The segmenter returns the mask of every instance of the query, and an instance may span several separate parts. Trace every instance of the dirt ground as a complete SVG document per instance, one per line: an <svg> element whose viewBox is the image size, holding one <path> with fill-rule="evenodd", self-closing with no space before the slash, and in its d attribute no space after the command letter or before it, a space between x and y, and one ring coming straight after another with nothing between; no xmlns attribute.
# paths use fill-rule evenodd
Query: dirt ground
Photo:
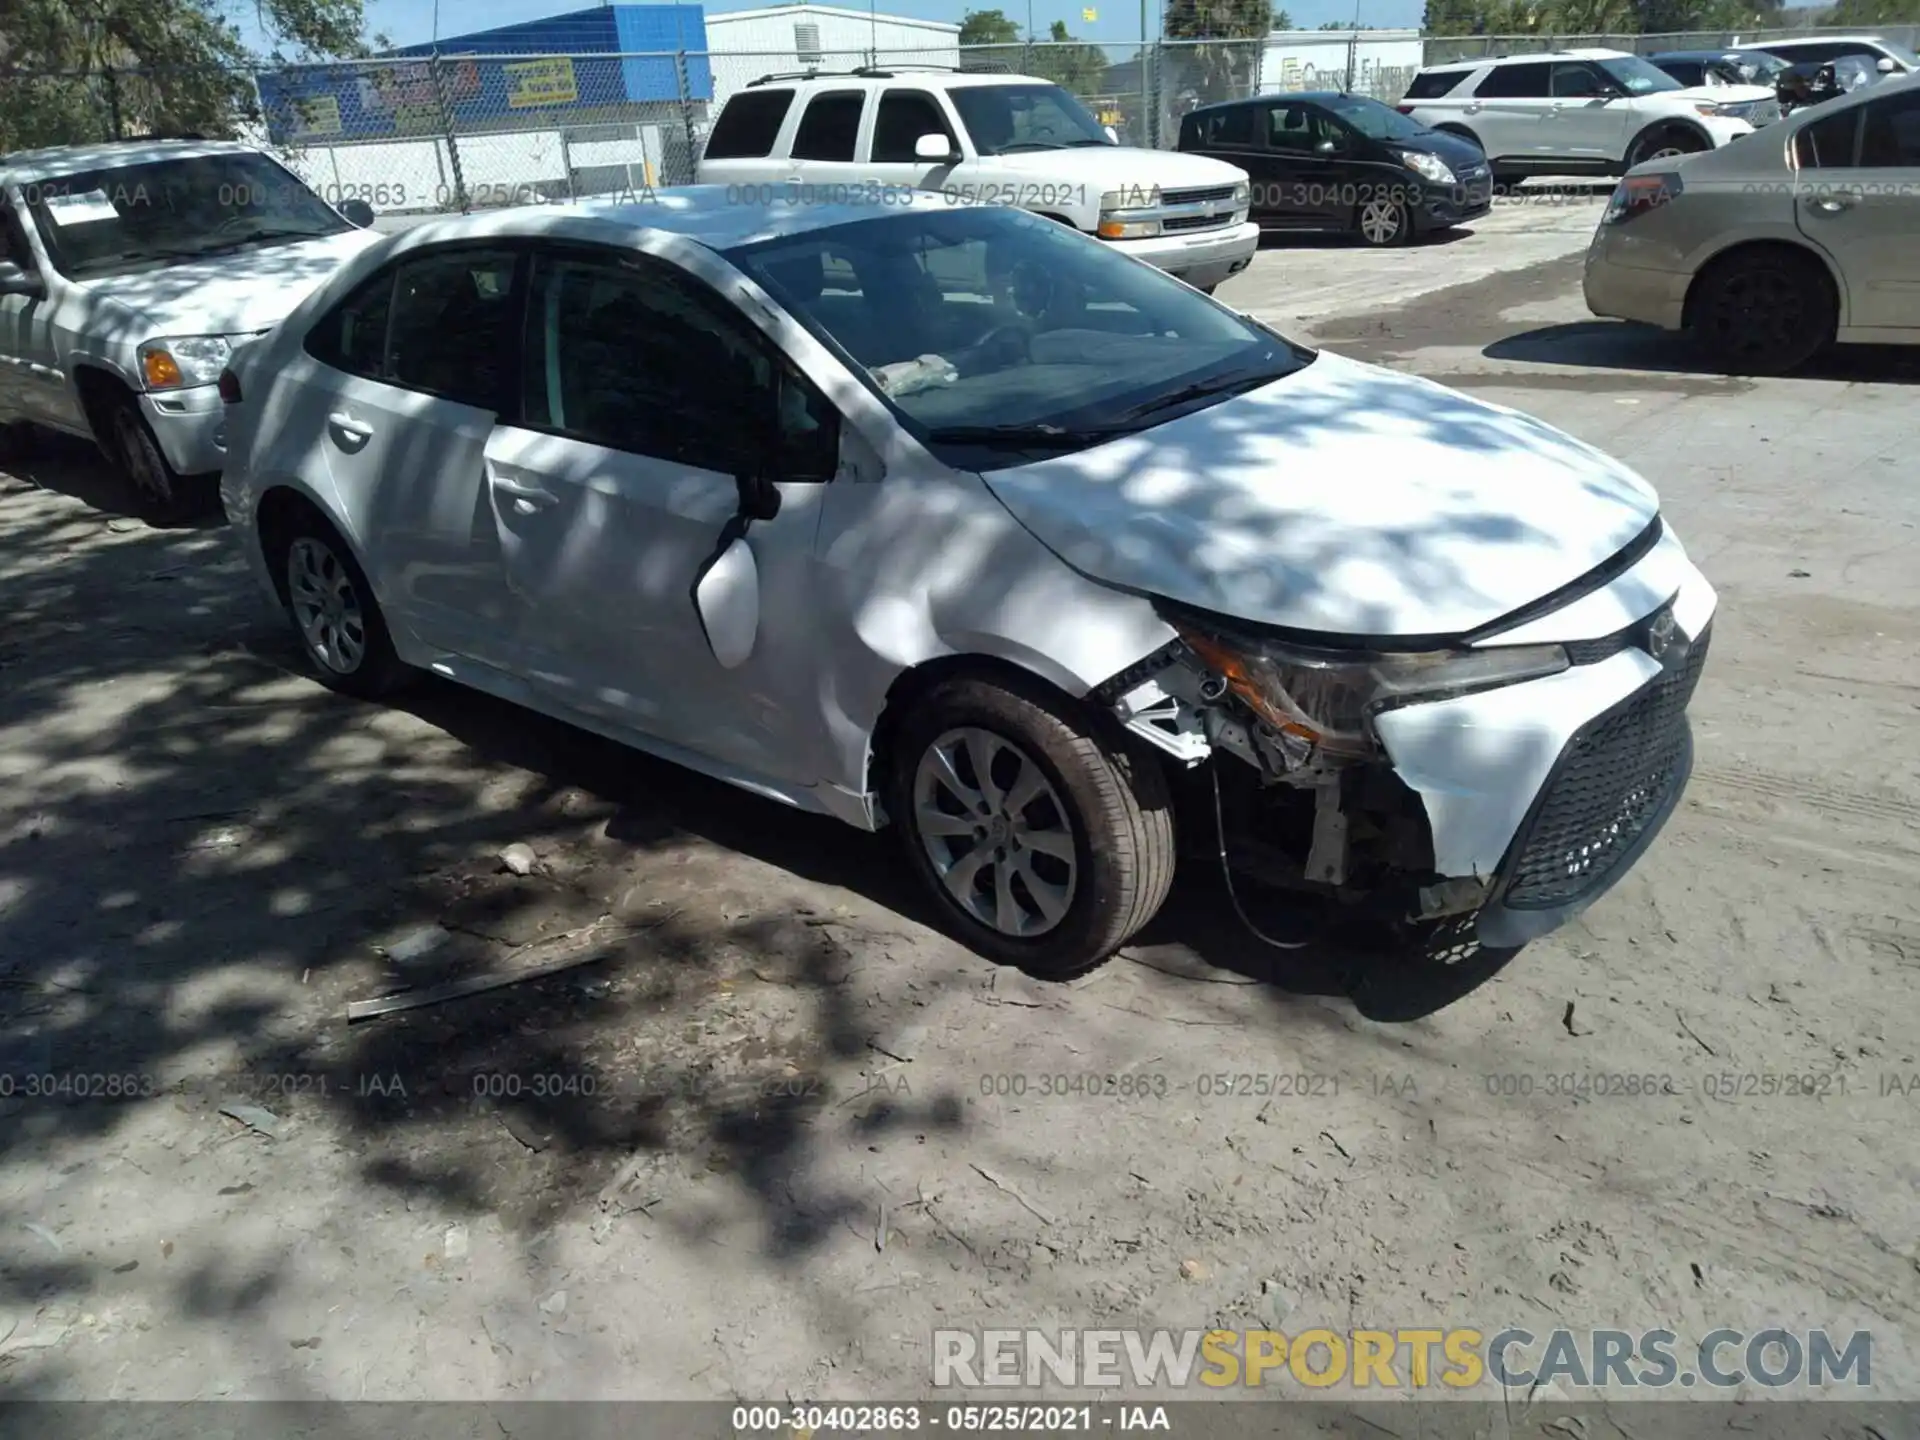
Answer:
<svg viewBox="0 0 1920 1440"><path fill-rule="evenodd" d="M387 709L348 703L313 684L216 529L155 532L133 521L85 451L50 443L0 483L0 1076L0 1392L16 1398L862 1398L928 1394L936 1326L1665 1326L1694 1341L1717 1326L1871 1329L1875 1397L1920 1398L1916 1181L1920 974L1920 609L1910 365L1856 356L1811 379L1757 384L1693 375L1668 344L1584 324L1575 258L1316 326L1324 342L1520 405L1622 455L1661 486L1674 524L1723 593L1714 651L1694 707L1701 765L1685 806L1641 867L1576 925L1526 951L1489 987L1423 1022L1383 1026L1355 1013L1326 954L1264 950L1229 922L1212 876L1184 874L1168 911L1122 958L1068 987L999 972L931 929L889 842L784 810L432 680ZM348 1026L348 1002L493 963L533 965L589 950L598 959L547 979Z"/></svg>

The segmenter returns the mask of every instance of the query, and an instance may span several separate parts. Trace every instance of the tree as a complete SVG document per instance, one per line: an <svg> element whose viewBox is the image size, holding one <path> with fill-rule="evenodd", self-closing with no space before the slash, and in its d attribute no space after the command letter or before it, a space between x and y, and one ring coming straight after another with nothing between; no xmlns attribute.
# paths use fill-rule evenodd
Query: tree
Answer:
<svg viewBox="0 0 1920 1440"><path fill-rule="evenodd" d="M1816 23L1853 29L1877 27L1881 25L1920 23L1920 0L1838 0L1837 4Z"/></svg>
<svg viewBox="0 0 1920 1440"><path fill-rule="evenodd" d="M999 9L966 12L960 25L959 42L962 46L1017 44L1021 38L1018 26Z"/></svg>
<svg viewBox="0 0 1920 1440"><path fill-rule="evenodd" d="M8 0L0 13L0 150L181 130L231 136L241 123L258 119L257 100L247 69L256 63L325 60L364 55L362 0L258 0L256 14L273 47L265 57L251 53L217 0Z"/></svg>
<svg viewBox="0 0 1920 1440"><path fill-rule="evenodd" d="M1079 96L1097 95L1103 90L1108 64L1104 51L1098 46L1076 40L1068 31L1064 21L1054 20L1049 28L1049 43L1035 48L1029 61L1033 74L1051 80Z"/></svg>
<svg viewBox="0 0 1920 1440"><path fill-rule="evenodd" d="M1272 0L1166 0L1164 34L1168 40L1210 42L1179 47L1162 60L1168 73L1163 78L1163 89L1182 106L1244 97L1253 93L1263 41L1273 30L1291 28L1291 17L1273 7Z"/></svg>

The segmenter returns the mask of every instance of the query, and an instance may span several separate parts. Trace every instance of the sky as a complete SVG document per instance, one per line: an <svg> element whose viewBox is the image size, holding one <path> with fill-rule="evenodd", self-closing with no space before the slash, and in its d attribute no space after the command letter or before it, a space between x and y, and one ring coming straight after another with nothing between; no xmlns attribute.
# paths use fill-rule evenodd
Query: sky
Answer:
<svg viewBox="0 0 1920 1440"><path fill-rule="evenodd" d="M460 34L582 9L582 0L438 0L384 0L366 0L369 33L383 33L399 46L433 40L437 8L440 35ZM1034 0L1000 0L997 6L1025 30L1030 20L1034 31L1044 37L1054 19L1063 20L1075 37L1112 43L1138 41L1141 29L1140 0L1122 0L1117 6L1098 0ZM959 23L967 9L996 8L994 4L953 0L878 0L879 12ZM1359 0L1359 21L1377 28L1417 28L1423 12L1423 0ZM1297 28L1316 29L1326 21L1352 22L1356 0L1281 0ZM235 13L244 35L264 50L250 4L240 3ZM1148 0L1148 31L1158 35L1162 0ZM709 14L760 7L758 3L725 3L705 5ZM1097 17L1090 23L1083 18L1083 5L1090 5ZM865 9L857 0L839 0L843 8Z"/></svg>

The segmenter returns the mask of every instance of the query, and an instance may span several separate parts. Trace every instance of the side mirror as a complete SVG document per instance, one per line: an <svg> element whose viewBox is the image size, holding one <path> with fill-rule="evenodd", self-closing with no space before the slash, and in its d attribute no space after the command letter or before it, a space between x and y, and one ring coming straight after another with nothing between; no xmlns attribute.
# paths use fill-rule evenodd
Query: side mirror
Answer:
<svg viewBox="0 0 1920 1440"><path fill-rule="evenodd" d="M1895 63L1890 57L1882 56L1876 61L1875 70L1882 75L1893 74L1896 68Z"/></svg>
<svg viewBox="0 0 1920 1440"><path fill-rule="evenodd" d="M31 299L44 298L46 291L45 283L38 275L30 274L18 264L10 261L0 261L0 296L14 295L23 296Z"/></svg>
<svg viewBox="0 0 1920 1440"><path fill-rule="evenodd" d="M356 198L344 201L337 207L341 215L352 224L361 229L371 228L375 222L376 214L367 202Z"/></svg>
<svg viewBox="0 0 1920 1440"><path fill-rule="evenodd" d="M1334 155L1340 152L1341 147L1337 141L1330 139L1319 141L1315 148L1317 153L1324 155Z"/></svg>
<svg viewBox="0 0 1920 1440"><path fill-rule="evenodd" d="M1119 144L1119 137L1115 128L1110 125L1102 126L1105 135L1109 142L1116 145Z"/></svg>
<svg viewBox="0 0 1920 1440"><path fill-rule="evenodd" d="M920 135L915 144L916 159L932 161L941 161L953 159L955 151L954 144L946 135L934 133Z"/></svg>
<svg viewBox="0 0 1920 1440"><path fill-rule="evenodd" d="M763 472L742 474L736 477L739 497L737 516L742 521L772 520L777 517L781 507L781 495L772 477Z"/></svg>

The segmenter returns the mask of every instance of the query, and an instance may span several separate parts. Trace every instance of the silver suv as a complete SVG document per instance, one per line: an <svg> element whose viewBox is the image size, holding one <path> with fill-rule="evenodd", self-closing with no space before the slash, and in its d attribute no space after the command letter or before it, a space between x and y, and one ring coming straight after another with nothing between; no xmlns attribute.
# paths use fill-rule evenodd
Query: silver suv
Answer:
<svg viewBox="0 0 1920 1440"><path fill-rule="evenodd" d="M93 439L129 480L141 511L157 521L175 519L212 501L224 457L224 418L216 380L234 346L274 326L343 261L375 241L370 209L352 200L337 211L273 157L244 144L190 139L64 147L0 156L0 428L30 424Z"/></svg>
<svg viewBox="0 0 1920 1440"><path fill-rule="evenodd" d="M1426 68L1417 73L1398 109L1429 127L1476 141L1491 160L1497 182L1507 183L1531 175L1619 175L1642 161L1719 148L1780 117L1777 98L1769 86L1685 86L1645 59L1616 50L1584 49L1557 53L1476 60Z"/></svg>

